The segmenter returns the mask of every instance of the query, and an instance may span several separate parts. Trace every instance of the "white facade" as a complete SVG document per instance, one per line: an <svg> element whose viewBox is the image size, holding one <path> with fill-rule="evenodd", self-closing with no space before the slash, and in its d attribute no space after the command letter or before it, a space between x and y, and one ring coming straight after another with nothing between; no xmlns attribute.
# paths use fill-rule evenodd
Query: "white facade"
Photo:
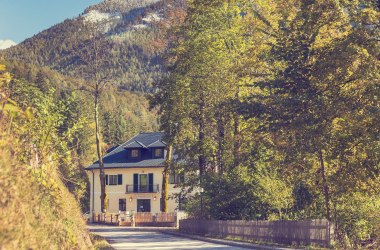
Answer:
<svg viewBox="0 0 380 250"><path fill-rule="evenodd" d="M157 213L161 211L160 202L162 190L163 167L150 167L148 168L129 168L105 169L105 173L108 177L108 185L106 185L106 191L108 203L108 213L119 213L119 211L124 209L123 201L126 203L125 208L126 212L138 212L142 210L145 212ZM87 171L90 182L90 207L91 215L92 217L92 212L99 213L101 212L100 203L100 185L99 170L97 169ZM169 189L168 212L173 212L178 211L178 199L175 194L179 194L181 188L176 188L174 184L169 184ZM139 189L134 191L134 177L137 173L143 182L147 176L140 177L141 175L148 175L153 176L153 188L144 188L143 183L139 183ZM119 175L121 175L122 182L120 183L114 184L116 179L120 178Z"/></svg>

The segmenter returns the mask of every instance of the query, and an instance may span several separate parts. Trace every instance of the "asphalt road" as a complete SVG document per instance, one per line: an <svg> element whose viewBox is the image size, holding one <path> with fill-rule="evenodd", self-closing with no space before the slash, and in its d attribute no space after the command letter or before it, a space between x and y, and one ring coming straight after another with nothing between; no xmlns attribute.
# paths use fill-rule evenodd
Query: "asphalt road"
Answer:
<svg viewBox="0 0 380 250"><path fill-rule="evenodd" d="M154 229L142 228L132 228L118 227L95 225L90 225L89 230L93 233L105 237L112 247L116 249L130 250L134 249L155 250L192 249L219 250L232 250L245 249L242 248L216 244L195 240L174 236L158 232Z"/></svg>

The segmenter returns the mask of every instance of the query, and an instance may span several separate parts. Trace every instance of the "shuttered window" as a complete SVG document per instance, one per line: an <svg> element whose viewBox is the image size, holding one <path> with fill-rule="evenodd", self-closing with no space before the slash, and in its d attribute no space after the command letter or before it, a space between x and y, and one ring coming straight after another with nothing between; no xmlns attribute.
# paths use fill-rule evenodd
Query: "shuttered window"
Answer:
<svg viewBox="0 0 380 250"><path fill-rule="evenodd" d="M122 174L117 174L119 175L106 175L106 185L122 185L123 183L123 178Z"/></svg>
<svg viewBox="0 0 380 250"><path fill-rule="evenodd" d="M118 185L118 175L109 175L108 178L109 178L108 183L110 185Z"/></svg>

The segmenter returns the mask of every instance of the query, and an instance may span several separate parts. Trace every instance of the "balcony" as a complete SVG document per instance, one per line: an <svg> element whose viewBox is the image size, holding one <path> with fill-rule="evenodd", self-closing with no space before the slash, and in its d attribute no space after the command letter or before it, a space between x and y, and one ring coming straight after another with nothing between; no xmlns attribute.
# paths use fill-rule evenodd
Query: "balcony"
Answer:
<svg viewBox="0 0 380 250"><path fill-rule="evenodd" d="M159 188L159 184L154 184L152 185L126 185L126 193L156 193L160 192Z"/></svg>

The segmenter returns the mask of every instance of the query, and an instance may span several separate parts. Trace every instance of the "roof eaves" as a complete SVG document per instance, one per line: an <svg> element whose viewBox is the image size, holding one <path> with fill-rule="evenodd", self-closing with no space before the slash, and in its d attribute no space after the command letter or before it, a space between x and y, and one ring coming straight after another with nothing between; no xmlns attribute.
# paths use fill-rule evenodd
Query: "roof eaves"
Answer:
<svg viewBox="0 0 380 250"><path fill-rule="evenodd" d="M127 166L118 166L106 167L103 169L126 169L143 168L161 168L165 166L163 165L146 166L143 165L141 166L131 166L133 167ZM98 167L90 167L92 166L89 167L84 169L86 171L97 170L100 168Z"/></svg>

